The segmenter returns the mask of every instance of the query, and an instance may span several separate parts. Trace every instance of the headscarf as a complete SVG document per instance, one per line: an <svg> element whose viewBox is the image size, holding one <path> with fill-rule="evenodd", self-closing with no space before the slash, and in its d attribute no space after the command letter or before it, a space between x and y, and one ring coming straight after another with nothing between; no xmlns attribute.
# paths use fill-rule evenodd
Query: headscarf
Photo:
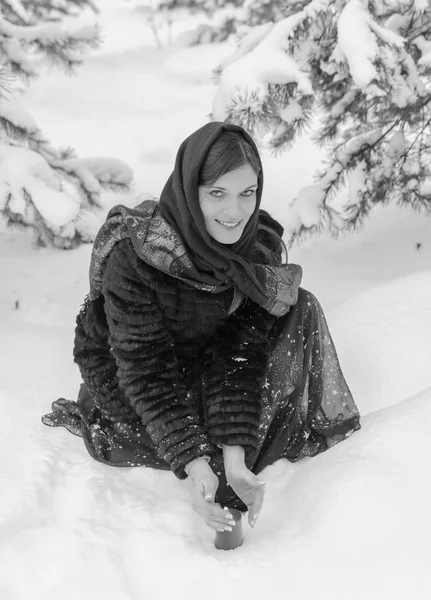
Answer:
<svg viewBox="0 0 431 600"><path fill-rule="evenodd" d="M266 278L262 266L252 262L251 257L256 243L263 186L263 169L257 146L251 136L240 126L222 122L210 122L197 130L182 142L177 153L174 170L165 185L160 197L160 210L163 217L181 234L192 261L202 273L211 273L213 278L222 284L227 281L235 283L241 292L250 297L261 305L265 304L266 287L265 282ZM256 205L254 211L246 225L240 239L232 245L222 244L213 239L207 231L198 196L199 175L209 150L223 132L232 132L240 135L253 149L259 164L258 185L256 192Z"/></svg>
<svg viewBox="0 0 431 600"><path fill-rule="evenodd" d="M290 264L275 266L254 263L252 257L257 237L259 221L265 216L272 220L266 212L259 209L262 195L263 181L262 164L258 179L255 209L245 227L240 240L230 245L224 245L213 239L207 231L203 214L200 206L198 192L200 171L209 149L223 131L237 132L252 146L260 163L258 150L253 140L242 127L221 122L212 122L203 126L183 141L178 151L173 172L164 186L159 202L148 200L131 209L121 205L112 208L95 241L90 268L90 299L100 295L104 264L114 244L121 239L130 238L138 255L147 263L198 288L217 293L235 284L238 289L272 314L279 316L288 312L290 306L296 303L302 272L301 266ZM279 223L275 230L283 231Z"/></svg>
<svg viewBox="0 0 431 600"><path fill-rule="evenodd" d="M254 279L252 264L243 259L250 258L255 245L263 185L263 169L258 150L253 140L242 127L222 122L211 122L200 128L183 141L177 153L174 170L163 188L160 198L160 209L163 217L180 232L188 251L195 257L196 263L200 263L202 267L211 271L222 281L226 281L226 272L233 279L238 278L240 269L237 265L241 265L250 278ZM214 240L207 231L198 196L199 175L210 148L223 132L231 132L239 134L253 149L259 164L258 185L256 192L256 205L253 213L248 221L240 238L235 244L227 246ZM254 285L259 285L258 281L254 281Z"/></svg>

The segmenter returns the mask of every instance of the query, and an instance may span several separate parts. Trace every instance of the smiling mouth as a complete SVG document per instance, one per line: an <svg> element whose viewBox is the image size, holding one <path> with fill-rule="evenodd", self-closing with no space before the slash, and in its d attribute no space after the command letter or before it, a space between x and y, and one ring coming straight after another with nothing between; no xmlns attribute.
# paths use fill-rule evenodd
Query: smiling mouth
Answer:
<svg viewBox="0 0 431 600"><path fill-rule="evenodd" d="M227 221L223 221L216 219L215 219L217 223L228 229L233 229L237 227L242 223L242 219L238 221L231 222Z"/></svg>

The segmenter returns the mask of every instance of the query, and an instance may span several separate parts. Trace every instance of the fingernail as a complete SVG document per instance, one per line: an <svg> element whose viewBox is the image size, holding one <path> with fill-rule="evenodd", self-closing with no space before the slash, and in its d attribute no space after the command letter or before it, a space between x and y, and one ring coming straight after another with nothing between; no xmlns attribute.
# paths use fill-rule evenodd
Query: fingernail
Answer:
<svg viewBox="0 0 431 600"><path fill-rule="evenodd" d="M230 525L235 526L236 525L235 521L231 520L232 521L228 521Z"/></svg>
<svg viewBox="0 0 431 600"><path fill-rule="evenodd" d="M259 480L258 483L261 485L266 485L266 482L264 481Z"/></svg>
<svg viewBox="0 0 431 600"><path fill-rule="evenodd" d="M232 531L232 527L228 526L225 526L225 530Z"/></svg>

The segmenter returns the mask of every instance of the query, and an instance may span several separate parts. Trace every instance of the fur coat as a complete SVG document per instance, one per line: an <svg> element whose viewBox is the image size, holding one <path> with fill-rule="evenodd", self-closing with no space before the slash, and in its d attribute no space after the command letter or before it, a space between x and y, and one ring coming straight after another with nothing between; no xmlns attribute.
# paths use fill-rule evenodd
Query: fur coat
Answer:
<svg viewBox="0 0 431 600"><path fill-rule="evenodd" d="M78 315L75 333L74 358L80 369L83 380L98 406L111 420L123 422L141 420L151 438L158 456L164 459L178 478L186 478L184 466L198 456L219 452L222 444L244 446L246 457L256 448L261 410L260 396L270 352L271 334L276 318L247 297L233 314L227 315L234 295L232 288L216 294L197 289L148 265L137 256L129 238L116 244L110 255L104 272L102 294L97 300L87 300ZM191 388L199 391L197 404L190 401Z"/></svg>

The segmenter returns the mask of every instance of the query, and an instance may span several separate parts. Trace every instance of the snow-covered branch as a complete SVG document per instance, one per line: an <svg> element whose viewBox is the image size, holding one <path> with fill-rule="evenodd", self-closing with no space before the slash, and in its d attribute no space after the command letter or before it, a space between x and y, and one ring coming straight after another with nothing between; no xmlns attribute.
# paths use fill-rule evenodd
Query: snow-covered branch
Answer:
<svg viewBox="0 0 431 600"><path fill-rule="evenodd" d="M39 243L50 243L59 247L72 247L84 240L80 230L82 223L79 217L84 212L89 212L93 206L100 207L103 190L127 191L133 177L133 170L120 160L111 158L63 158L60 152L49 145L34 121L11 93L0 102L0 210L10 223L19 223L35 227ZM87 229L84 241L92 241ZM96 223L93 236L101 223ZM18 138L19 145L11 138Z"/></svg>
<svg viewBox="0 0 431 600"><path fill-rule="evenodd" d="M40 58L42 57L51 62L62 65L69 70L81 63L81 54L89 48L98 46L100 42L100 36L98 26L94 23L84 23L76 18L67 18L62 21L46 22L37 22L34 15L21 3L15 0L13 6L10 2L0 8L0 53L3 64L8 66L13 74L28 79L37 75L40 68Z"/></svg>
<svg viewBox="0 0 431 600"><path fill-rule="evenodd" d="M308 202L313 208L295 232L321 228L323 223L333 230L354 225L378 202L384 202L388 198L431 210L428 181L431 174L430 130L426 125L431 117L431 3L418 0L304 0L286 3L275 0L284 13L278 22L258 22L240 41L237 50L217 67L218 87L213 102L213 118L241 124L256 140L274 151L280 152L293 144L297 136L309 128L315 116L320 118L312 133L313 140L327 151L326 167L316 173L316 182L291 201L292 211ZM332 204L336 195L345 197L340 207ZM255 8L257 0L248 0L247 6Z"/></svg>
<svg viewBox="0 0 431 600"><path fill-rule="evenodd" d="M104 190L127 191L133 177L131 167L114 158L77 158L72 150L59 150L51 146L38 127L35 121L24 109L11 90L14 80L11 74L23 76L27 79L38 74L41 62L39 57L43 55L70 68L79 62L75 54L97 43L97 27L77 20L52 21L53 16L91 5L87 0L55 0L38 3L22 0L8 0L0 6L0 52L4 61L0 75L0 214L9 225L19 225L32 228L35 232L37 242L42 245L52 245L62 248L71 248L85 241L92 241L101 223L93 211L102 208L102 195ZM51 22L38 22L46 18Z"/></svg>

